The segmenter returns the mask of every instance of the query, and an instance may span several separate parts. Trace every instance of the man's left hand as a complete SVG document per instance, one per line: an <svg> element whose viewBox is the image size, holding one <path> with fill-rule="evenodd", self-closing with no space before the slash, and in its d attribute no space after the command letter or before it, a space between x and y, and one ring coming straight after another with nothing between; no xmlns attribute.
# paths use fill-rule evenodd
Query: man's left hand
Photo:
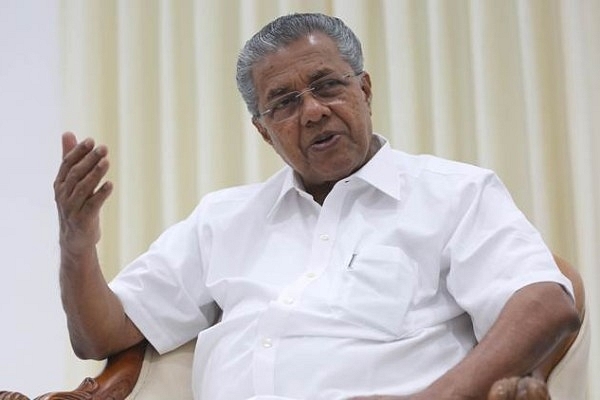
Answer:
<svg viewBox="0 0 600 400"><path fill-rule="evenodd" d="M542 380L531 377L514 377L499 380L492 386L486 400L551 400L546 383ZM402 396L379 395L354 397L349 400L419 400L424 393L414 395Z"/></svg>
<svg viewBox="0 0 600 400"><path fill-rule="evenodd" d="M539 379L531 377L513 377L509 378L503 379L496 381L489 392L487 400L550 400L551 398L546 383Z"/></svg>

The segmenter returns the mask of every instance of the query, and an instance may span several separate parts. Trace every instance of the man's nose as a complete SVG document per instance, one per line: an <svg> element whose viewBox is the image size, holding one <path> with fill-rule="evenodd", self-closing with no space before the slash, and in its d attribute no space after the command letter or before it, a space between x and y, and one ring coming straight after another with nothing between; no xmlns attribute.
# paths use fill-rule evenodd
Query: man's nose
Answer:
<svg viewBox="0 0 600 400"><path fill-rule="evenodd" d="M331 115L331 110L328 106L324 104L316 97L312 91L307 89L303 91L298 95L301 96L299 107L300 107L301 121L302 125L306 125L312 123L319 122L322 118Z"/></svg>

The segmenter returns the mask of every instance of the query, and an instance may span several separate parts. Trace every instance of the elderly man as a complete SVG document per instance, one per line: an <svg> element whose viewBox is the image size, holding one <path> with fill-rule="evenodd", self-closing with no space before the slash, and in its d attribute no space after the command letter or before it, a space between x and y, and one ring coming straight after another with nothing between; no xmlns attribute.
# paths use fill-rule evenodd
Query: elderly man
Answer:
<svg viewBox="0 0 600 400"><path fill-rule="evenodd" d="M61 285L72 345L79 357L100 359L147 339L160 352L167 352L198 336L193 375L195 399L217 400L258 399L342 399L372 396L389 399L483 399L496 379L530 374L563 338L578 327L578 320L571 296L571 283L559 272L538 233L517 209L499 179L490 171L429 156L413 156L392 149L384 138L372 132L370 76L364 69L360 42L340 19L319 14L295 14L275 19L249 40L238 58L237 83L259 133L288 165L264 183L231 188L207 195L188 218L165 231L147 252L131 263L109 286L102 277L95 246L100 238L98 214L112 187L110 182L100 183L108 170L107 149L87 139L79 143L71 133L63 135L63 161L54 186L60 219Z"/></svg>

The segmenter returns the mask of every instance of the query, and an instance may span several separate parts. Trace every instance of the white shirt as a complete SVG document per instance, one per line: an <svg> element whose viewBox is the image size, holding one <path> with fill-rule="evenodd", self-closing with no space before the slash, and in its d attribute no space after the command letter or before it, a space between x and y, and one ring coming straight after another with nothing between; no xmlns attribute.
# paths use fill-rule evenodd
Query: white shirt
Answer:
<svg viewBox="0 0 600 400"><path fill-rule="evenodd" d="M271 398L330 400L370 394L409 394L424 388L458 362L485 335L509 297L522 286L541 281L555 281L572 291L570 282L560 274L540 236L514 204L502 183L491 171L430 156L413 156L391 149L387 143L360 171L337 183L321 206L302 190L288 166L262 184L235 187L207 195L189 218L166 230L147 252L131 263L110 285L123 302L127 314L159 352L166 352L198 336L193 373L193 390L197 400L233 400ZM215 302L223 311L222 320L213 326L217 309Z"/></svg>

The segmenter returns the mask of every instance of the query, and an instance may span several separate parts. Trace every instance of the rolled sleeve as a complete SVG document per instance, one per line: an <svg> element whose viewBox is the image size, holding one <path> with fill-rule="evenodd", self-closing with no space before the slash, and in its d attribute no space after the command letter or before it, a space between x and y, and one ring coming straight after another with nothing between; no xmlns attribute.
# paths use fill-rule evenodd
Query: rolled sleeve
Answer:
<svg viewBox="0 0 600 400"><path fill-rule="evenodd" d="M203 284L203 266L197 230L196 215L192 214L189 218L167 229L151 246L148 251L133 261L110 283L110 287L122 302L125 312L146 338L161 354L173 349L197 336L199 332L212 324L217 313L217 308Z"/></svg>
<svg viewBox="0 0 600 400"><path fill-rule="evenodd" d="M489 172L478 189L470 188L472 197L449 244L451 265L448 277L448 289L458 303L471 316L476 337L479 341L495 322L504 306L516 291L530 284L541 282L555 282L563 286L568 293L573 296L572 284L560 271L556 265L550 252L538 232L518 209L504 186L495 174Z"/></svg>

